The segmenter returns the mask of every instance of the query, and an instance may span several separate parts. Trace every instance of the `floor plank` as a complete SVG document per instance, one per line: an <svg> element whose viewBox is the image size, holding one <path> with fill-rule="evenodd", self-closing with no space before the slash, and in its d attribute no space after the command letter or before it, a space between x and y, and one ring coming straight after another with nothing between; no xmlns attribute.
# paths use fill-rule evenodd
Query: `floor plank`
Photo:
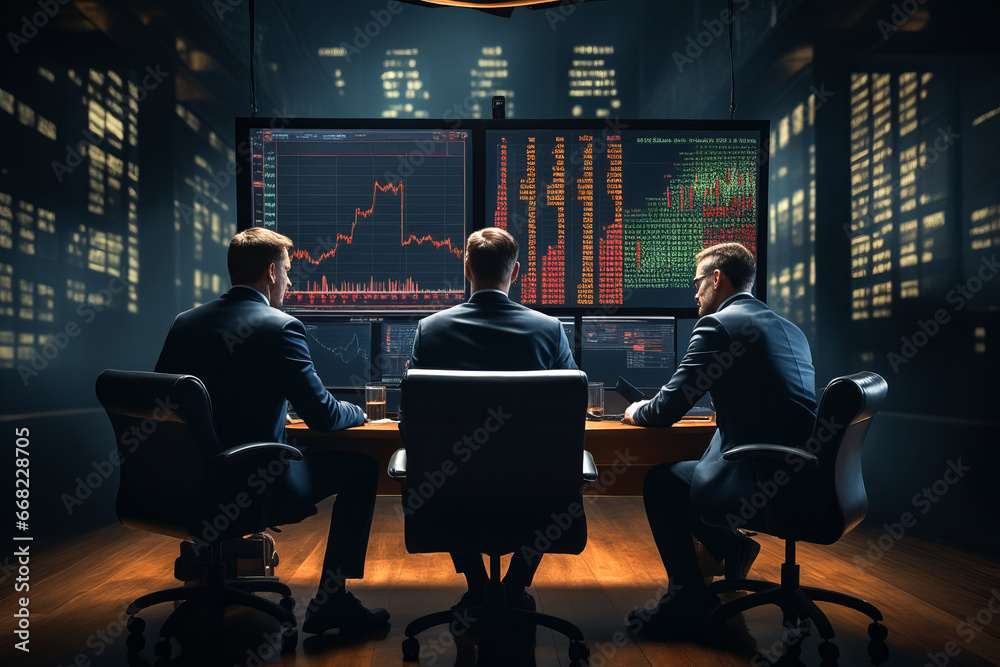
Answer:
<svg viewBox="0 0 1000 667"><path fill-rule="evenodd" d="M1000 654L1000 623L994 623L1000 604L1000 564L906 535L889 543L884 526L862 526L833 546L798 545L803 584L830 588L871 600L884 612L889 633L890 664L920 667L928 663L978 666L995 664ZM582 555L546 555L530 589L540 610L577 623L591 647L591 666L644 667L651 665L751 665L755 651L764 655L760 665L773 664L784 650L779 614L775 608L754 609L733 620L724 642L715 645L638 639L627 632L624 617L634 607L654 604L665 590L666 574L656 552L639 497L586 498L589 540ZM126 663L125 606L137 596L178 583L171 576L178 540L111 525L73 541L32 551L30 593L30 654L17 651L13 612L5 612L0 639L0 662L5 665L152 665L156 634L173 607L167 603L145 610L147 647ZM200 618L175 647L173 665L215 665L257 667L265 664L362 666L403 665L401 647L406 624L425 613L449 608L464 591L464 577L455 573L447 554L407 554L403 544L403 522L399 497L380 497L373 523L364 580L350 581L350 589L370 607L386 607L392 615L392 626L383 636L343 643L335 637L302 635L295 653L278 655L278 624L258 612L229 608L221 625L213 627L211 618ZM318 584L332 500L320 505L320 514L274 535L280 559L278 574L293 590L299 622ZM529 636L503 657L503 664L569 666L567 638L545 628L536 628L533 643ZM822 604L836 628L841 665L871 664L867 654L867 618L853 611ZM475 664L475 648L467 637L456 640L441 626L420 634L421 666ZM784 548L780 540L761 535L762 550L750 576L777 581ZM803 638L801 665L819 665L816 636ZM4 610L15 610L19 593L8 575L0 594ZM868 552L880 540L887 549Z"/></svg>

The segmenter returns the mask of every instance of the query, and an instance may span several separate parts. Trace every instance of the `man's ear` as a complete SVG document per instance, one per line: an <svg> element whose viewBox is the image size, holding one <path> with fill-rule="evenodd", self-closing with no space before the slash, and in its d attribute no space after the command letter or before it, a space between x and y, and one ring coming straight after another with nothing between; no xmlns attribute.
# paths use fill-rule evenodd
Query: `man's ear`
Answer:
<svg viewBox="0 0 1000 667"><path fill-rule="evenodd" d="M471 282L473 278L469 264L467 260L464 263L464 274L467 280Z"/></svg>
<svg viewBox="0 0 1000 667"><path fill-rule="evenodd" d="M277 277L277 269L276 264L272 262L269 266L267 272L268 281L273 284L276 283Z"/></svg>
<svg viewBox="0 0 1000 667"><path fill-rule="evenodd" d="M519 266L520 268L519 262L515 262L513 270L510 277L510 283L514 283L519 275Z"/></svg>

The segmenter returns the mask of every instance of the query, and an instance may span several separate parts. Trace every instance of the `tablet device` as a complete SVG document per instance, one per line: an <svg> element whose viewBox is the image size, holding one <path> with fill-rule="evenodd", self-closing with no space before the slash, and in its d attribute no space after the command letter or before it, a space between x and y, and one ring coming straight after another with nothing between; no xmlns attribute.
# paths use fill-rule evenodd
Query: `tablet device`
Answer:
<svg viewBox="0 0 1000 667"><path fill-rule="evenodd" d="M623 377L619 376L614 390L631 403L633 403L650 398L640 390L628 382Z"/></svg>

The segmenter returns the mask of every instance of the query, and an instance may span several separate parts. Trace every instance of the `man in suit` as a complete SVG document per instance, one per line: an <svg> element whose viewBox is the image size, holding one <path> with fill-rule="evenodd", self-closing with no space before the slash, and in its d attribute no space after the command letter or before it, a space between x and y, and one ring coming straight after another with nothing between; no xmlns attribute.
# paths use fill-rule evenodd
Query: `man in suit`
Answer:
<svg viewBox="0 0 1000 667"><path fill-rule="evenodd" d="M562 325L558 320L513 302L508 297L510 286L519 274L518 243L507 231L497 228L487 228L470 234L465 249L465 274L471 285L472 294L468 302L428 316L419 322L408 367L450 370L540 370L577 368ZM534 609L534 601L524 589L530 584L541 558L531 563L518 551L513 556L504 580L509 605ZM484 587L489 579L479 553L452 554L456 571L465 574L469 589L457 606L480 606L483 602Z"/></svg>
<svg viewBox="0 0 1000 667"><path fill-rule="evenodd" d="M158 372L191 374L201 379L207 387L222 444L227 448L249 442L284 442L288 400L311 429L336 430L364 424L364 411L349 403L339 402L326 390L311 361L303 323L280 310L289 281L291 239L269 230L254 227L236 235L228 247L228 267L233 287L227 294L178 315L169 331L156 366ZM311 634L338 627L342 632L364 631L386 626L389 614L383 609L368 610L345 589L346 578L362 578L379 472L376 459L360 453L316 452L306 455L303 461L283 461L284 471L274 478L271 514L277 524L297 521L315 511L314 504L336 493L318 593L307 609L302 630Z"/></svg>
<svg viewBox="0 0 1000 667"><path fill-rule="evenodd" d="M676 372L654 398L629 405L622 422L639 425L668 427L679 419L708 391L717 413L718 429L701 460L664 464L652 468L645 476L643 494L648 521L669 577L668 592L654 610L636 609L627 616L632 631L679 636L707 632L709 614L718 599L709 595L697 560L692 535L702 543L716 561L723 561L726 577L745 577L760 548L756 542L727 528L707 525L700 518L703 513L720 517L755 492L751 461L724 461L721 454L739 445L760 442L802 446L810 435L816 414L815 377L809 346L803 333L750 294L757 266L753 255L739 243L724 243L704 249L696 255L695 290L699 317L686 352Z"/></svg>

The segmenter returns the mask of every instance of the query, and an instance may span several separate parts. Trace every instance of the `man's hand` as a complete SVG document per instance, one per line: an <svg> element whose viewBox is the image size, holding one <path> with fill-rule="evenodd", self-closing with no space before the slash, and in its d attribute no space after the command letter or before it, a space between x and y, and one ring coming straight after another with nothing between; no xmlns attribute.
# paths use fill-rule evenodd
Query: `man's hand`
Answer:
<svg viewBox="0 0 1000 667"><path fill-rule="evenodd" d="M635 416L635 412L648 401L641 401L630 404L626 409L621 421L626 424L636 425Z"/></svg>

